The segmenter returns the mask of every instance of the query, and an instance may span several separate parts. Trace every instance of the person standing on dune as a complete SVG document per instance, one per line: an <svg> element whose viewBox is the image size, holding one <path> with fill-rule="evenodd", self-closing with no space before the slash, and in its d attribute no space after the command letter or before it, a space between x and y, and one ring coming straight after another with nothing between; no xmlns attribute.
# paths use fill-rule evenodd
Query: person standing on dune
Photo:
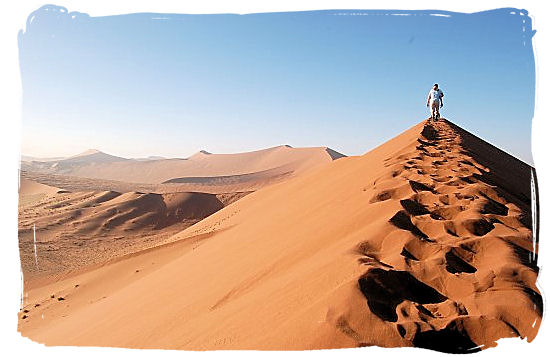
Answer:
<svg viewBox="0 0 550 357"><path fill-rule="evenodd" d="M427 100L427 107L431 107L431 119L436 121L439 119L440 115L439 111L440 107L443 107L443 97L444 95L441 89L439 89L437 82L429 92Z"/></svg>

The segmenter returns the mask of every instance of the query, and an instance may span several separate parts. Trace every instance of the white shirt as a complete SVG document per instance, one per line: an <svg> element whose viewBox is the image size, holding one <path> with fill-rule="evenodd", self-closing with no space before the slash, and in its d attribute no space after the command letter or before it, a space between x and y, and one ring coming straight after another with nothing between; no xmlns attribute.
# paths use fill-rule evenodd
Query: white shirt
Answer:
<svg viewBox="0 0 550 357"><path fill-rule="evenodd" d="M431 89L428 97L431 102L436 101L440 101L441 97L443 97L443 92L439 89L436 90L432 89Z"/></svg>

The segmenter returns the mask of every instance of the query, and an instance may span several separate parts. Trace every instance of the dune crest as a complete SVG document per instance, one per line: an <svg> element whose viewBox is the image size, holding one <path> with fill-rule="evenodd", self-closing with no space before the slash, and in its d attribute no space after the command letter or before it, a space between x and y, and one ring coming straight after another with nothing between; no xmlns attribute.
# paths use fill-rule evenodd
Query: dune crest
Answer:
<svg viewBox="0 0 550 357"><path fill-rule="evenodd" d="M57 187L43 184L21 177L19 185L19 208L24 207L28 205L55 194L61 190Z"/></svg>
<svg viewBox="0 0 550 357"><path fill-rule="evenodd" d="M221 349L308 349L371 346L414 346L448 352L468 353L496 345L498 338L521 337L530 341L537 335L542 313L542 299L537 287L537 242L533 238L531 215L531 167L447 121L422 122L361 157L344 158L250 194L170 238L174 243L122 259L89 272L28 290L19 326L22 334L47 345L81 345L202 350ZM106 275L114 283L100 285ZM49 297L63 295L62 302Z"/></svg>
<svg viewBox="0 0 550 357"><path fill-rule="evenodd" d="M24 196L42 194L46 195L55 193L60 190L59 188L47 185L46 185L23 178L21 178L20 181L19 193Z"/></svg>
<svg viewBox="0 0 550 357"><path fill-rule="evenodd" d="M103 263L126 254L137 252L163 243L167 238L206 217L241 197L246 193L211 194L191 192L157 193L102 191L68 192L34 182L26 179L22 179L19 213L19 241L21 262L25 285L44 277L68 273L91 265ZM35 250L39 259L34 258Z"/></svg>
<svg viewBox="0 0 550 357"><path fill-rule="evenodd" d="M158 184L171 180L184 179L188 177L224 177L244 175L255 175L255 182L272 181L278 177L297 174L319 165L323 164L344 156L328 148L293 148L286 146L278 146L273 148L233 154L213 154L203 150L185 159L156 159L152 160L134 159L127 159L107 154L97 150L89 150L75 156L56 161L22 161L22 170L42 174L51 174L72 176L92 179L111 180L142 184Z"/></svg>

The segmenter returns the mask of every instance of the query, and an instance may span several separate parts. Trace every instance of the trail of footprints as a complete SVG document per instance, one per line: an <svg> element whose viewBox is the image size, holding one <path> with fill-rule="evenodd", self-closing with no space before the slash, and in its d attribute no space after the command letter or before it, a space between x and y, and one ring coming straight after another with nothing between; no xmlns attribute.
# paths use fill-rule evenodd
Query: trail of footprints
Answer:
<svg viewBox="0 0 550 357"><path fill-rule="evenodd" d="M388 200L399 200L401 208L388 221L395 228L385 237L371 237L357 246L358 262L368 269L359 279L359 288L367 300L370 311L386 322L394 323L399 335L416 346L451 352L477 350L477 346L464 331L457 316L468 315L468 309L461 303L443 295L446 290L445 278L434 281L433 277L448 274L465 279L481 292L491 287L492 282L478 281L475 275L477 270L475 262L477 243L498 226L499 233L520 236L530 239L528 229L521 224L521 210L500 197L493 188L479 179L487 170L473 160L461 146L461 138L445 121L429 122L424 128L416 146L413 150L386 161L388 172L373 184L378 191L370 200L370 204L376 204ZM516 250L520 259L530 252ZM511 330L521 335L513 325L509 324ZM524 288L532 295L538 293L528 288ZM401 185L395 185L395 180L403 181ZM434 269L441 269L436 274L432 274Z"/></svg>

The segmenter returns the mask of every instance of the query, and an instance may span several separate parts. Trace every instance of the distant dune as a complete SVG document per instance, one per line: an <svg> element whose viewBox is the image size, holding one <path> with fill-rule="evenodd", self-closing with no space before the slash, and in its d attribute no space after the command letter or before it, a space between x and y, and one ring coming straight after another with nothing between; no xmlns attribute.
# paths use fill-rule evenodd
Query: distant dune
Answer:
<svg viewBox="0 0 550 357"><path fill-rule="evenodd" d="M25 178L20 179L19 195L20 199L19 202L19 206L25 206L33 203L53 194L57 193L60 189L56 187L51 186L42 184Z"/></svg>
<svg viewBox="0 0 550 357"><path fill-rule="evenodd" d="M212 154L202 150L187 159L127 159L103 153L97 150L88 150L75 156L52 162L35 161L22 164L22 183L19 198L19 234L21 258L25 280L28 285L40 277L63 274L163 243L167 238L253 191L274 183L279 182L343 156L327 148L314 148L296 149L284 146L241 154ZM155 178L169 177L176 174L182 175L186 173L200 176L175 177L164 182L143 183ZM34 258L34 247L41 251L42 264L37 265ZM243 172L252 173L209 176L209 174ZM120 180L100 178L112 176ZM181 202L173 207L173 202ZM38 241L34 245L35 234Z"/></svg>
<svg viewBox="0 0 550 357"><path fill-rule="evenodd" d="M494 346L500 337L521 337L531 341L536 335L542 318L542 298L536 286L537 273L537 245L533 238L531 215L531 167L443 119L435 123L424 121L361 157L342 158L252 193L169 238L164 245L119 258L115 261L58 280L44 279L26 287L19 325L22 335L48 345L72 345L201 350L228 349L294 350L355 347L376 345L386 347L413 346L463 354ZM280 151L288 157L289 148L280 147L258 156L253 172L269 169L268 160L279 163ZM203 153L191 161L215 164ZM133 203L120 195L110 201ZM212 175L225 175L222 170L212 169ZM97 213L106 211L100 204ZM243 174L237 168L231 174Z"/></svg>
<svg viewBox="0 0 550 357"><path fill-rule="evenodd" d="M44 195L56 193L59 189L58 188L42 184L23 178L21 178L19 191L20 195L31 195L44 194Z"/></svg>
<svg viewBox="0 0 550 357"><path fill-rule="evenodd" d="M67 192L22 178L20 194L19 225L19 240L22 268L26 285L39 278L65 274L95 264L103 263L117 257L161 244L166 239L245 195L247 193L230 193L218 195L205 193L181 192L160 194L156 193L101 191ZM40 259L34 260L35 248Z"/></svg>
<svg viewBox="0 0 550 357"><path fill-rule="evenodd" d="M28 162L37 161L44 162L55 161L59 161L65 159L64 157L57 157L45 158L41 158L25 155L21 155L21 162Z"/></svg>
<svg viewBox="0 0 550 357"><path fill-rule="evenodd" d="M166 181L188 177L206 177L256 174L256 179L271 180L269 174L277 176L299 173L315 166L345 156L327 148L292 148L288 146L280 146L257 151L234 154L211 154L203 150L186 159L126 159L110 155L94 150L89 151L63 160L42 162L35 161L22 163L22 170L39 173L56 174L89 178L147 184L158 184Z"/></svg>

